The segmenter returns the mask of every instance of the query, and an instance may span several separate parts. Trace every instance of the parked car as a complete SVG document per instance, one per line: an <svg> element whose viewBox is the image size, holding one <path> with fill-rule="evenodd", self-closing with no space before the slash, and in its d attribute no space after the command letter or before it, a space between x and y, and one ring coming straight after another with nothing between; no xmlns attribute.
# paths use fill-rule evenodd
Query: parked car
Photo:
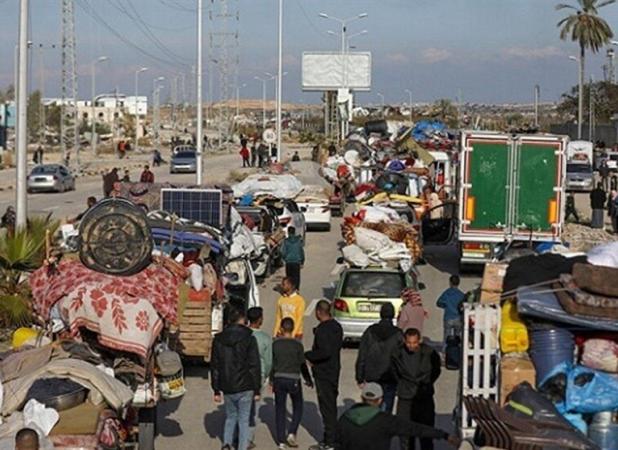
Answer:
<svg viewBox="0 0 618 450"><path fill-rule="evenodd" d="M56 164L45 164L35 166L27 178L27 189L29 193L39 191L64 192L68 190L75 190L76 183L74 177L64 165Z"/></svg>
<svg viewBox="0 0 618 450"><path fill-rule="evenodd" d="M397 314L402 304L401 293L405 288L423 289L424 285L418 283L416 273L412 271L406 272L396 269L378 268L351 268L343 271L337 285L334 298L332 302L334 319L339 322L343 329L344 339L349 340L359 340L366 329L380 319L380 309L384 303L392 303Z"/></svg>
<svg viewBox="0 0 618 450"><path fill-rule="evenodd" d="M613 152L608 152L607 165L610 170L614 172L618 171L618 153L611 151Z"/></svg>
<svg viewBox="0 0 618 450"><path fill-rule="evenodd" d="M320 186L306 186L296 199L296 203L302 213L303 213L306 225L306 229L311 230L321 230L330 231L331 225L331 208L329 202L329 196L324 192L324 188Z"/></svg>
<svg viewBox="0 0 618 450"><path fill-rule="evenodd" d="M566 187L567 191L591 191L594 187L594 176L592 168L589 164L569 163L567 164L566 183Z"/></svg>
<svg viewBox="0 0 618 450"><path fill-rule="evenodd" d="M196 173L197 169L197 155L196 151L192 150L183 150L176 153L172 156L170 163L170 173L177 173L181 172L186 173Z"/></svg>
<svg viewBox="0 0 618 450"><path fill-rule="evenodd" d="M264 205L273 211L277 215L280 225L287 235L288 226L292 226L296 229L296 234L300 236L304 241L306 229L306 223L305 218L297 203L291 199L273 199L265 202Z"/></svg>

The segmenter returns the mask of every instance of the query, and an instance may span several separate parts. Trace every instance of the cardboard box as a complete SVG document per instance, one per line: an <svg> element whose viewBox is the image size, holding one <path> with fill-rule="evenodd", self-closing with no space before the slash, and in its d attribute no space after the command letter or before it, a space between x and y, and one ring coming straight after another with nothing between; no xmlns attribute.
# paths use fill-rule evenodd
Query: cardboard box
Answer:
<svg viewBox="0 0 618 450"><path fill-rule="evenodd" d="M509 264L501 263L488 263L485 265L484 272L481 287L482 290L490 292L502 292L503 288L503 283L507 268Z"/></svg>
<svg viewBox="0 0 618 450"><path fill-rule="evenodd" d="M480 296L480 303L485 304L491 304L500 303L501 297L501 293L499 292L492 292L484 290L482 290Z"/></svg>
<svg viewBox="0 0 618 450"><path fill-rule="evenodd" d="M526 353L519 353L504 355L500 363L500 386L499 405L503 406L509 393L519 384L526 381L535 386L536 371L532 362Z"/></svg>

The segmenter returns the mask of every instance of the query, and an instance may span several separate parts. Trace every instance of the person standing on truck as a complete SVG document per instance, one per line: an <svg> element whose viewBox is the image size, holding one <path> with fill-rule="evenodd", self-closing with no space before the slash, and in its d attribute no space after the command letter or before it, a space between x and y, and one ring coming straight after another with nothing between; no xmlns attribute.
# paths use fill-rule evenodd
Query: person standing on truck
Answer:
<svg viewBox="0 0 618 450"><path fill-rule="evenodd" d="M357 383L362 390L369 383L377 383L383 392L383 400L380 406L382 411L391 414L394 406L397 386L397 380L393 371L392 360L403 343L403 335L400 329L393 324L395 313L394 306L390 303L383 303L380 310L380 321L366 329L361 338L355 366L356 378Z"/></svg>
<svg viewBox="0 0 618 450"><path fill-rule="evenodd" d="M566 198L565 211L565 221L566 223L569 219L571 215L575 217L575 223L579 223L580 221L578 213L575 206L575 199L573 193L569 193Z"/></svg>
<svg viewBox="0 0 618 450"><path fill-rule="evenodd" d="M275 314L275 326L273 334L276 337L281 336L280 324L282 319L288 317L293 318L295 325L293 336L297 339L302 340L303 334L303 323L305 308L305 300L298 292L294 280L290 277L286 277L282 280L281 287L282 296L278 298Z"/></svg>
<svg viewBox="0 0 618 450"><path fill-rule="evenodd" d="M604 228L604 212L605 204L607 200L607 193L603 190L602 183L598 183L596 188L590 192L590 201L592 212L591 228L600 229Z"/></svg>
<svg viewBox="0 0 618 450"><path fill-rule="evenodd" d="M392 438L396 436L411 438L417 437L427 439L447 439L449 444L455 447L459 445L459 439L442 430L420 424L384 411L381 407L383 403L383 391L380 385L376 383L367 383L363 388L361 394L362 402L354 405L341 416L337 425L335 449L340 450L390 450Z"/></svg>
<svg viewBox="0 0 618 450"><path fill-rule="evenodd" d="M462 325L461 306L466 295L459 289L460 279L458 275L452 275L449 280L449 288L444 291L437 300L437 307L444 309L443 322L443 344L446 345L447 338L450 336L457 336L461 335Z"/></svg>
<svg viewBox="0 0 618 450"><path fill-rule="evenodd" d="M274 341L272 346L273 362L270 378L271 388L275 397L276 434L277 445L279 449L285 449L286 445L292 448L297 448L296 435L303 415L303 398L301 380L301 375L307 387L313 387L313 382L306 364L303 346L301 342L294 338L293 332L295 327L293 318L286 317L280 321L281 336ZM292 403L292 421L286 432L286 406L288 394Z"/></svg>
<svg viewBox="0 0 618 450"><path fill-rule="evenodd" d="M434 384L440 376L441 370L441 360L437 352L421 341L421 334L418 329L410 328L404 332L404 345L393 360L395 373L398 380L397 394L398 398L397 411L397 416L405 420L410 420L422 424L433 427L435 422ZM421 450L433 450L433 443L431 438L419 438ZM415 448L415 437L408 440L402 438L402 449L411 450Z"/></svg>
<svg viewBox="0 0 618 450"><path fill-rule="evenodd" d="M247 316L250 328L257 343L260 360L261 376L261 380L260 387L262 388L266 382L272 368L272 338L268 334L261 330L263 323L263 308L259 307L253 307L248 309ZM256 422L256 402L254 399L251 406L251 411L249 419L249 448L256 448L254 442Z"/></svg>
<svg viewBox="0 0 618 450"><path fill-rule="evenodd" d="M232 450L236 430L238 427L238 443L237 450L247 450L249 446L249 420L252 402L260 400L261 376L261 366L257 342L251 330L245 326L245 316L244 312L232 306L229 311L228 320L229 325L221 332L215 335L212 348L211 361L211 383L214 394L214 400L217 404L223 401L225 408L225 420L222 450Z"/></svg>
<svg viewBox="0 0 618 450"><path fill-rule="evenodd" d="M311 450L334 450L337 421L337 402L339 379L341 367L341 360L340 355L343 342L343 331L341 325L332 317L330 301L320 299L315 308L315 315L319 324L314 330L314 342L311 350L305 353L306 360L311 363L314 377L319 408L323 421L324 433L322 442L309 448Z"/></svg>
<svg viewBox="0 0 618 450"><path fill-rule="evenodd" d="M304 244L300 236L296 235L296 229L290 225L288 228L288 236L284 241L281 248L281 255L284 262L285 262L286 276L292 279L297 289L300 289L301 273L301 268L304 264L305 260L304 248Z"/></svg>

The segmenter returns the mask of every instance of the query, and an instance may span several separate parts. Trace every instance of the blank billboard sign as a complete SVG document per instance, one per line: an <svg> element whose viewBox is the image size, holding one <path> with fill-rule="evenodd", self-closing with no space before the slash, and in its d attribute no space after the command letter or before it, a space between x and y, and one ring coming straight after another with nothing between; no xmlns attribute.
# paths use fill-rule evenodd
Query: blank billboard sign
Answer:
<svg viewBox="0 0 618 450"><path fill-rule="evenodd" d="M302 60L302 78L303 90L313 90L317 91L334 90L345 87L354 90L368 91L371 87L371 52L352 52L345 54L330 52L304 52Z"/></svg>

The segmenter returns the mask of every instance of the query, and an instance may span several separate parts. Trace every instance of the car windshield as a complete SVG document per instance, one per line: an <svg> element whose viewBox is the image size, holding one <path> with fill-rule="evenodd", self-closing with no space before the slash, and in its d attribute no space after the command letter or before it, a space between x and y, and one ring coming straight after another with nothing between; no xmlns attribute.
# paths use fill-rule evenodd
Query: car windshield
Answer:
<svg viewBox="0 0 618 450"><path fill-rule="evenodd" d="M56 173L57 169L58 169L57 166L53 166L49 165L51 166L38 166L36 167L32 170L32 174L52 174Z"/></svg>
<svg viewBox="0 0 618 450"><path fill-rule="evenodd" d="M181 158L188 159L195 158L196 156L195 152L187 151L183 151L185 152L180 152L175 155L176 158Z"/></svg>
<svg viewBox="0 0 618 450"><path fill-rule="evenodd" d="M567 167L567 173L592 173L592 167L586 164L568 164Z"/></svg>
<svg viewBox="0 0 618 450"><path fill-rule="evenodd" d="M341 294L344 297L392 298L399 298L402 291L406 286L404 274L391 272L349 272L345 278Z"/></svg>

